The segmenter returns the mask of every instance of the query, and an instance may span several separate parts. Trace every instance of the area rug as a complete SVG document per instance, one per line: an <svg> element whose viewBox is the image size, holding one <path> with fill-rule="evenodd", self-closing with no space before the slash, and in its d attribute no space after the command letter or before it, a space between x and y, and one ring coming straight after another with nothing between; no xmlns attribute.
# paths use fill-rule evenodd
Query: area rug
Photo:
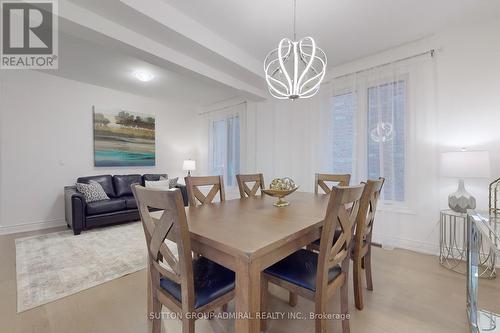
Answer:
<svg viewBox="0 0 500 333"><path fill-rule="evenodd" d="M22 312L92 287L146 268L147 251L141 223L134 222L128 224L85 231L80 235L74 236L71 230L24 238L16 239L17 303L17 312Z"/></svg>

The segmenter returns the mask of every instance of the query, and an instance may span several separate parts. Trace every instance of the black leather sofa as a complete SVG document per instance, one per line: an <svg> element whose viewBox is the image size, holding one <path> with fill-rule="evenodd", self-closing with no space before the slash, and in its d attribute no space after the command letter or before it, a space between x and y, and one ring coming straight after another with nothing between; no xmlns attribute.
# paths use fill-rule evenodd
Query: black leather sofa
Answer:
<svg viewBox="0 0 500 333"><path fill-rule="evenodd" d="M76 190L75 186L68 186L64 188L65 196L65 215L67 224L73 231L75 235L79 235L81 231L96 227L139 220L140 219L136 202L131 190L131 184L138 183L145 185L145 181L157 181L162 176L166 177L165 174L132 174L128 175L102 175L77 178L77 183L87 183L91 180L99 182L110 199L86 203L83 195ZM188 206L188 199L185 185L176 185L181 191L185 206Z"/></svg>

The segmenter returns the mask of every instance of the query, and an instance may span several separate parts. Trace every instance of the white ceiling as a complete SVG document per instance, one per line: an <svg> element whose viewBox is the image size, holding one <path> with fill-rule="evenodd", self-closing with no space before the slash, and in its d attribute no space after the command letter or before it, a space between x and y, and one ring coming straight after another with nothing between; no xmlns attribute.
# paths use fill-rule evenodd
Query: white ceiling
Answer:
<svg viewBox="0 0 500 333"><path fill-rule="evenodd" d="M260 100L269 97L263 76L262 63L265 56L284 37L292 37L292 0L66 0L60 2L59 10L61 35L60 46L60 69L50 73L93 84L157 98L164 98L204 106L237 97ZM500 0L297 0L297 37L311 35L328 54L329 68L432 35L447 27L500 17ZM155 73L155 79L148 83L139 82L131 76L133 70L147 68Z"/></svg>
<svg viewBox="0 0 500 333"><path fill-rule="evenodd" d="M197 106L210 105L219 101L229 99L239 95L239 91L210 81L197 75L174 67L158 66L128 54L122 49L115 47L111 43L103 44L99 42L91 41L61 32L59 39L59 69L44 71L47 73L87 83L159 99L164 99ZM141 82L131 74L138 70L145 70L150 72L154 75L154 79L148 82Z"/></svg>
<svg viewBox="0 0 500 333"><path fill-rule="evenodd" d="M330 67L341 64L428 36L448 26L473 21L486 20L493 17L500 17L500 1L496 0L297 0L297 34L299 38L308 35L314 37L319 46L326 51ZM239 47L258 59L262 60L270 50L276 47L282 37L292 37L292 0L163 0Z"/></svg>

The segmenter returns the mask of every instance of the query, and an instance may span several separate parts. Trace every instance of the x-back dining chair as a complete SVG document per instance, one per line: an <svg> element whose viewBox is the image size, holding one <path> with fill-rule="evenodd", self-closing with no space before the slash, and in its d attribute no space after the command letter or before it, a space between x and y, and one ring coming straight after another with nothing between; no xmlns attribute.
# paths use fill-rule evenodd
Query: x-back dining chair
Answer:
<svg viewBox="0 0 500 333"><path fill-rule="evenodd" d="M148 298L154 312L148 315L152 320L152 333L161 333L161 316L162 304L174 312L182 315L182 332L187 333L194 332L196 316L185 316L189 313L207 313L228 303L234 296L235 276L234 272L203 257L193 259L191 253L190 237L185 210L181 193L179 189L171 190L148 189L135 183L131 188L137 202L146 240L148 252L148 270L150 282L148 286ZM151 217L149 207L164 210L160 219ZM167 238L176 243L178 255L174 255L165 242Z"/></svg>
<svg viewBox="0 0 500 333"><path fill-rule="evenodd" d="M362 269L365 268L366 281L368 290L373 291L371 256L372 236L374 220L377 206L385 179L382 177L376 180L368 180L366 183L360 207L360 212L367 212L364 214L360 214L356 224L354 247L352 258L353 262L353 275L355 302L356 308L362 310L364 306L362 290Z"/></svg>
<svg viewBox="0 0 500 333"><path fill-rule="evenodd" d="M353 278L355 301L356 308L362 310L364 306L363 302L362 287L362 270L365 270L367 289L373 291L371 256L372 236L373 226L377 205L385 179L380 178L376 180L367 180L360 203L360 212L357 219L351 258L353 261ZM319 251L320 247L319 239L307 246L309 250ZM340 232L336 230L334 236L334 242ZM290 305L296 305L291 302Z"/></svg>
<svg viewBox="0 0 500 333"><path fill-rule="evenodd" d="M333 185L342 186L349 186L351 175L349 174L325 174L315 173L315 193L318 194L319 192L319 187L323 190L325 194L330 194L331 190L331 186L328 186L327 182L332 183L336 183Z"/></svg>
<svg viewBox="0 0 500 333"><path fill-rule="evenodd" d="M253 197L257 196L257 192L260 188L261 190L265 188L263 174L259 173L260 174L240 174L236 175L238 185L241 198L249 197ZM252 187L250 188L248 183L254 183ZM260 195L265 195L262 191Z"/></svg>
<svg viewBox="0 0 500 333"><path fill-rule="evenodd" d="M205 204L212 203L218 192L220 201L225 201L225 196L224 185L222 176L204 176L198 177L186 176L185 179L189 201L189 205L192 207L196 207L198 201L201 205ZM205 195L199 188L201 186L212 186L209 192Z"/></svg>
<svg viewBox="0 0 500 333"><path fill-rule="evenodd" d="M267 311L267 286L269 281L315 302L315 332L320 333L327 332L326 326L329 319L324 316L327 312L327 300L340 288L341 313L347 317L348 311L348 278L353 230L360 207L360 201L364 188L364 184L355 186L349 187L333 187L326 212L321 233L320 249L319 253L303 249L296 252L268 268L264 271L261 301L261 311ZM343 333L349 333L349 320L345 318L342 322ZM340 231L339 237L334 242L334 234L338 227ZM261 320L261 330L266 330L266 320Z"/></svg>

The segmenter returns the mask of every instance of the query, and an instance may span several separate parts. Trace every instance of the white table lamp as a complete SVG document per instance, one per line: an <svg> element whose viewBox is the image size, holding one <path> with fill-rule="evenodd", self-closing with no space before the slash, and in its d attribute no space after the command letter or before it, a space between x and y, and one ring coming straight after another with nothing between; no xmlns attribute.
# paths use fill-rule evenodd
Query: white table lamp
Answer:
<svg viewBox="0 0 500 333"><path fill-rule="evenodd" d="M191 171L195 171L196 169L196 164L195 160L184 160L183 165L183 169L184 171L188 171L188 176L192 175L191 174Z"/></svg>
<svg viewBox="0 0 500 333"><path fill-rule="evenodd" d="M485 178L490 177L490 166L489 151L461 151L459 152L446 152L441 154L441 175L459 179L458 188L456 192L449 195L448 200L449 207L454 211L462 213L466 213L468 209L476 209L476 200L471 194L466 191L464 184L464 178Z"/></svg>

